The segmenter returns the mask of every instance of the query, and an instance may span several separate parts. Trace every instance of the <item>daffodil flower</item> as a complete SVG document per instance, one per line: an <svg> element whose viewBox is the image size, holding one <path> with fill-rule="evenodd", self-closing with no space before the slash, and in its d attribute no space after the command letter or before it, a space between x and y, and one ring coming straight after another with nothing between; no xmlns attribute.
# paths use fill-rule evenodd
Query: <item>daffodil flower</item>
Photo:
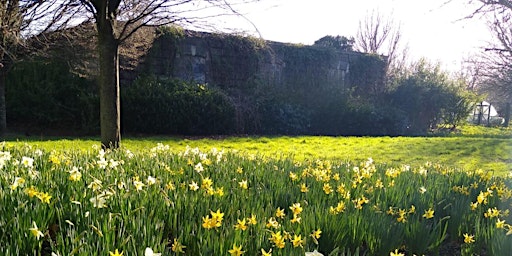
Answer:
<svg viewBox="0 0 512 256"><path fill-rule="evenodd" d="M33 220L33 227L29 229L32 235L34 235L38 241L41 237L44 237L44 235L38 228L35 222Z"/></svg>
<svg viewBox="0 0 512 256"><path fill-rule="evenodd" d="M150 248L148 246L145 250L145 252L144 256L159 256L162 254L160 253L156 253Z"/></svg>

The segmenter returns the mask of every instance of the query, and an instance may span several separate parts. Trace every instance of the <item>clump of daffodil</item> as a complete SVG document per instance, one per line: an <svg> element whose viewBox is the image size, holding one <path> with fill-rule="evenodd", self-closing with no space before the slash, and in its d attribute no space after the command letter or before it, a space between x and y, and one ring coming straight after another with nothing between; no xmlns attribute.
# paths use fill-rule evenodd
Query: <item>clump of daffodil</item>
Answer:
<svg viewBox="0 0 512 256"><path fill-rule="evenodd" d="M271 235L272 236L268 239L274 244L274 246L281 249L285 247L285 238L281 233L281 231L277 231L279 232L272 232Z"/></svg>
<svg viewBox="0 0 512 256"><path fill-rule="evenodd" d="M203 222L202 226L207 229L209 229L221 227L224 214L220 212L220 209L218 209L217 212L210 211L211 215L212 216L208 215L204 217L203 218Z"/></svg>

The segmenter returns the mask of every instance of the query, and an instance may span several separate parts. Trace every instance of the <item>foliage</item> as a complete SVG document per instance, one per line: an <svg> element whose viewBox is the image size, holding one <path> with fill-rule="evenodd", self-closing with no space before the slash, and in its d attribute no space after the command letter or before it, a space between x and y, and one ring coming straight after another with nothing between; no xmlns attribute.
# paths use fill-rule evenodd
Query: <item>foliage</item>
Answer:
<svg viewBox="0 0 512 256"><path fill-rule="evenodd" d="M448 74L442 71L439 65L428 64L425 60L421 60L415 64L405 73L395 81L394 87L389 94L389 102L398 109L404 111L407 122L407 129L406 134L425 134L428 130L433 129L439 124L448 124L454 127L462 123L467 117L471 110L470 107L476 96L462 89L462 84L458 81L449 78Z"/></svg>
<svg viewBox="0 0 512 256"><path fill-rule="evenodd" d="M314 42L314 45L317 46L334 48L334 49L342 51L352 51L352 50L354 43L354 39L352 38L348 38L344 36L332 36L328 35L321 38Z"/></svg>
<svg viewBox="0 0 512 256"><path fill-rule="evenodd" d="M7 108L9 112L8 121L14 124L22 124L28 129L32 126L37 126L49 128L77 129L87 132L96 131L98 126L99 114L99 103L97 93L97 89L93 82L77 76L70 72L69 67L64 62L58 61L28 61L18 63L9 74L7 80L8 86L6 94Z"/></svg>
<svg viewBox="0 0 512 256"><path fill-rule="evenodd" d="M203 85L185 82L180 80L160 79L153 77L147 77L136 80L131 86L124 89L122 93L123 123L126 132L149 134L200 134L204 135L213 134L230 134L234 126L233 121L234 111L229 99L220 90Z"/></svg>
<svg viewBox="0 0 512 256"><path fill-rule="evenodd" d="M383 165L370 159L360 162L314 160L298 162L289 157L269 158L215 149L204 151L188 147L183 151L174 153L169 145L159 144L153 147L104 151L97 147L83 151L71 149L47 151L19 144L15 146L4 145L0 155L0 225L0 254L5 255L51 255L105 255L118 251L126 255L142 255L146 249L167 255L179 255L181 250L187 255L227 255L231 248L240 248L247 255L256 255L263 249L278 255L299 255L316 250L326 255L333 253L372 255L387 255L391 252L421 255L437 254L453 243L462 244L461 252L501 256L511 243L512 219L507 209L512 200L512 181L508 178L493 177L484 171L464 172L430 163L414 168L404 165Z"/></svg>

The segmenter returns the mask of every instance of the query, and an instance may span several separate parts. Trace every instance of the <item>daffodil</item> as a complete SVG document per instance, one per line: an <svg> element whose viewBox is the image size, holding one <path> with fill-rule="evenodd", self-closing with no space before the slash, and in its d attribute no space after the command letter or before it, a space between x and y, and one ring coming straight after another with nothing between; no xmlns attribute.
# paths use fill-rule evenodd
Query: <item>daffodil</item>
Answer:
<svg viewBox="0 0 512 256"><path fill-rule="evenodd" d="M239 220L241 219L237 219L237 224L234 225L235 230L240 230L245 231L247 228L246 221L245 219Z"/></svg>
<svg viewBox="0 0 512 256"><path fill-rule="evenodd" d="M496 226L496 228L501 229L503 229L505 226L505 220L503 220L497 219Z"/></svg>
<svg viewBox="0 0 512 256"><path fill-rule="evenodd" d="M256 225L257 223L256 215L252 214L250 218L249 216L247 219L248 224L251 225Z"/></svg>
<svg viewBox="0 0 512 256"><path fill-rule="evenodd" d="M20 186L21 186L25 183L25 179L21 177L16 177L13 183L10 187L11 190L15 190Z"/></svg>
<svg viewBox="0 0 512 256"><path fill-rule="evenodd" d="M145 250L145 252L144 256L161 256L161 253L155 253L151 248L147 247Z"/></svg>
<svg viewBox="0 0 512 256"><path fill-rule="evenodd" d="M319 252L315 249L313 252L305 252L305 256L324 256L323 254Z"/></svg>
<svg viewBox="0 0 512 256"><path fill-rule="evenodd" d="M156 178L151 176L148 176L147 179L147 183L148 185L152 185L156 183Z"/></svg>
<svg viewBox="0 0 512 256"><path fill-rule="evenodd" d="M248 189L248 184L247 180L243 180L239 182L239 187L243 189Z"/></svg>
<svg viewBox="0 0 512 256"><path fill-rule="evenodd" d="M39 199L40 199L41 202L48 204L50 203L50 199L53 197L46 192L37 192L35 196Z"/></svg>
<svg viewBox="0 0 512 256"><path fill-rule="evenodd" d="M321 235L322 232L321 229L316 229L318 230L313 231L311 235L310 236L316 239L319 239Z"/></svg>
<svg viewBox="0 0 512 256"><path fill-rule="evenodd" d="M303 193L307 193L309 190L306 184L304 183L303 182L300 186L300 191Z"/></svg>
<svg viewBox="0 0 512 256"><path fill-rule="evenodd" d="M197 191L199 189L199 185L194 181L192 181L189 185L189 189L193 191Z"/></svg>
<svg viewBox="0 0 512 256"><path fill-rule="evenodd" d="M183 245L175 238L174 237L174 241L171 247L171 249L173 252L180 253L184 253L184 249L187 247Z"/></svg>
<svg viewBox="0 0 512 256"><path fill-rule="evenodd" d="M304 242L302 239L301 235L294 235L294 237L291 242L292 242L292 243L294 247L300 247L298 246L302 247Z"/></svg>
<svg viewBox="0 0 512 256"><path fill-rule="evenodd" d="M109 251L109 255L112 256L123 256L123 252L120 253L117 248L115 251L116 252L113 252Z"/></svg>
<svg viewBox="0 0 512 256"><path fill-rule="evenodd" d="M429 210L425 210L425 213L423 215L424 218L429 219L434 217L434 210L432 210L432 208L427 209Z"/></svg>
<svg viewBox="0 0 512 256"><path fill-rule="evenodd" d="M300 203L294 203L293 205L289 207L290 209L291 211L292 209L293 214L296 214L294 215L300 214L303 210L303 209L300 205Z"/></svg>
<svg viewBox="0 0 512 256"><path fill-rule="evenodd" d="M32 235L35 236L38 241L41 237L44 237L44 235L39 229L34 221L33 222L33 227L29 229Z"/></svg>
<svg viewBox="0 0 512 256"><path fill-rule="evenodd" d="M396 250L395 248L395 251L394 252L390 252L390 256L406 256L402 253L399 253L397 248Z"/></svg>
<svg viewBox="0 0 512 256"><path fill-rule="evenodd" d="M286 214L284 213L284 209L281 209L279 206L276 211L275 216L278 218L284 218Z"/></svg>
<svg viewBox="0 0 512 256"><path fill-rule="evenodd" d="M262 256L272 256L272 250L271 248L268 252L266 251L262 248L261 250Z"/></svg>
<svg viewBox="0 0 512 256"><path fill-rule="evenodd" d="M242 245L238 246L235 244L237 243L233 244L233 248L227 251L229 252L231 256L239 256L245 253L244 252L243 250L242 252Z"/></svg>
<svg viewBox="0 0 512 256"><path fill-rule="evenodd" d="M34 159L29 157L23 156L22 159L21 163L24 167L29 168L33 168Z"/></svg>
<svg viewBox="0 0 512 256"><path fill-rule="evenodd" d="M70 177L69 175L69 180L74 181L80 181L80 180L82 176L81 172L80 172L78 167L74 166L70 172L69 171Z"/></svg>
<svg viewBox="0 0 512 256"><path fill-rule="evenodd" d="M469 244L475 242L474 237L474 235L470 235L466 233L464 235L463 233L464 239L464 243Z"/></svg>

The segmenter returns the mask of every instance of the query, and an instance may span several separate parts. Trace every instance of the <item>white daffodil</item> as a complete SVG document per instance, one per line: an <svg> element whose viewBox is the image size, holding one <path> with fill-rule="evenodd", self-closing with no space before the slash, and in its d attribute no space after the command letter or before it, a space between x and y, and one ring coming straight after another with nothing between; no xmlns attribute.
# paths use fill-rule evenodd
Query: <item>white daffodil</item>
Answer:
<svg viewBox="0 0 512 256"><path fill-rule="evenodd" d="M162 254L160 253L155 253L151 248L147 247L145 250L145 254L143 255L148 256L159 256Z"/></svg>
<svg viewBox="0 0 512 256"><path fill-rule="evenodd" d="M307 252L306 251L305 256L323 256L323 254L319 252L315 249L313 252Z"/></svg>

